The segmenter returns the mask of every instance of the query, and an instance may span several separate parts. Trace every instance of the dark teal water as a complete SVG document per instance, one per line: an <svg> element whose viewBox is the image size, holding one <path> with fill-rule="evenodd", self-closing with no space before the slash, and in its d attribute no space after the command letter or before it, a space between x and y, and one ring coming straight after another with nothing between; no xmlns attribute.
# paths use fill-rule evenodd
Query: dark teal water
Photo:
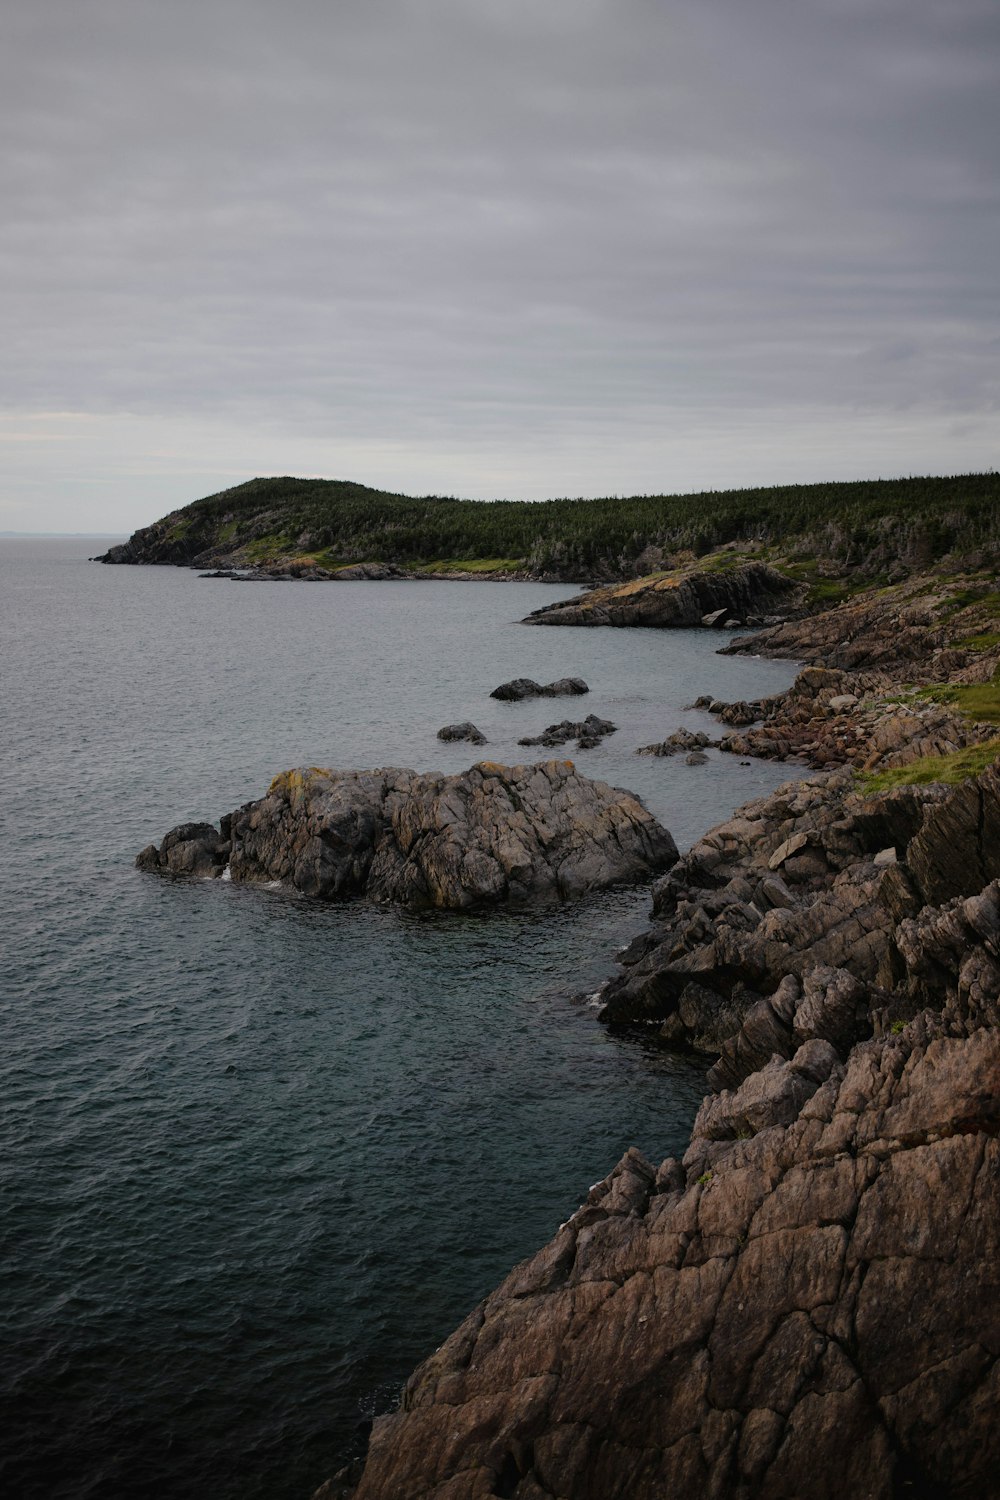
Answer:
<svg viewBox="0 0 1000 1500"><path fill-rule="evenodd" d="M543 601L573 590L490 584L232 585L169 569L109 569L86 563L83 542L0 542L0 711L3 779L0 1178L3 1248L0 1484L10 1497L303 1500L361 1438L366 1419L511 1265L544 1241L631 1143L658 1159L683 1145L701 1091L700 1070L606 1035L588 1007L570 1000L609 973L615 949L643 925L648 895L624 891L548 914L422 920L357 904L334 909L222 883L167 883L133 870L134 852L181 819L217 815L262 792L275 771L297 764L465 767L470 747L440 745L439 725L471 716L489 736L491 759L523 760L515 739L563 715L562 703L495 704L487 692L507 676L584 674L593 687L585 708L624 728L579 762L593 774L640 791L682 844L785 773L717 758L707 768L633 758L634 747L701 718L680 709L701 691L748 697L789 682L789 664L723 660L709 634L526 629L513 622Z"/></svg>

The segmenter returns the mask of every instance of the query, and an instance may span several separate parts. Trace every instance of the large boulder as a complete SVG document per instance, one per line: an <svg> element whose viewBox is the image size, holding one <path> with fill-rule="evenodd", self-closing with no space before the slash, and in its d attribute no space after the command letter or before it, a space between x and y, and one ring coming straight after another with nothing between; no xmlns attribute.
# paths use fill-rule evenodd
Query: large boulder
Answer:
<svg viewBox="0 0 1000 1500"><path fill-rule="evenodd" d="M185 825L139 855L141 868L175 873L221 874L227 864L233 882L283 884L312 897L331 900L359 895L416 909L459 909L543 899L562 900L666 870L679 857L673 839L631 793L579 775L570 761L509 767L484 761L458 776L393 769L350 773L314 768L289 771L275 778L266 796L223 818L221 832L210 825Z"/></svg>

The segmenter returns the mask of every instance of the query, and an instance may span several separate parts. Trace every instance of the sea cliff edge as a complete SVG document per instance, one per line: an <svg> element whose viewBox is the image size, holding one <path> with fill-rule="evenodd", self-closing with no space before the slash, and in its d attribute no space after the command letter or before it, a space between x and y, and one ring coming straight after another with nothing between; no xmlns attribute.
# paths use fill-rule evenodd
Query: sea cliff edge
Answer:
<svg viewBox="0 0 1000 1500"><path fill-rule="evenodd" d="M860 592L839 605L727 648L787 654L807 664L790 692L759 704L706 704L728 729L722 749L797 761L801 775L705 835L654 887L652 925L633 942L602 995L604 1020L710 1056L709 1087L684 1157L651 1164L631 1149L545 1248L513 1270L408 1381L399 1410L375 1421L367 1454L320 1487L315 1500L656 1500L675 1495L765 1500L1000 1494L1000 896L999 596L993 557L957 576L947 568Z"/></svg>

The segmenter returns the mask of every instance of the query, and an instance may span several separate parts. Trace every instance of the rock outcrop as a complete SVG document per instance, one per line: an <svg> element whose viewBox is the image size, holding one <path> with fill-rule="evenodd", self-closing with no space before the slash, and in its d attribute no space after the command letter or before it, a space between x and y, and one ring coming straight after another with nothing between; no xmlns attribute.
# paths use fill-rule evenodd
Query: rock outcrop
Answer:
<svg viewBox="0 0 1000 1500"><path fill-rule="evenodd" d="M784 617L799 604L804 590L789 578L765 564L755 562L723 571L682 571L594 589L572 600L558 602L529 613L524 623L542 625L576 625L649 626L658 628L706 626L713 629L730 623L761 624L770 616Z"/></svg>
<svg viewBox="0 0 1000 1500"><path fill-rule="evenodd" d="M678 858L673 839L632 794L579 775L570 761L507 767L484 761L458 776L393 769L364 772L342 772L312 768L285 772L274 780L266 796L224 817L218 830L211 824L185 824L139 854L137 864L142 870L216 877L226 871L235 883L278 883L315 898L330 900L363 895L374 901L398 903L412 909L462 910L504 903L569 899L616 884L638 881L667 868Z"/></svg>
<svg viewBox="0 0 1000 1500"><path fill-rule="evenodd" d="M842 774L784 788L709 834L657 886L657 926L625 955L628 980L608 987L607 1007L658 1024L690 1007L686 1029L713 1017L715 1051L728 1028L685 1158L653 1165L632 1149L543 1250L516 1268L409 1380L399 1412L376 1421L362 1474L345 1474L325 1491L359 1499L656 1500L682 1495L693 1500L967 1500L1000 1494L1000 1089L1000 772L992 769L964 787L909 787L865 801Z"/></svg>
<svg viewBox="0 0 1000 1500"><path fill-rule="evenodd" d="M587 684L581 677L565 677L544 685L528 678L517 678L500 685L490 693L490 697L503 701L521 701L538 697L552 697L582 695L590 692Z"/></svg>

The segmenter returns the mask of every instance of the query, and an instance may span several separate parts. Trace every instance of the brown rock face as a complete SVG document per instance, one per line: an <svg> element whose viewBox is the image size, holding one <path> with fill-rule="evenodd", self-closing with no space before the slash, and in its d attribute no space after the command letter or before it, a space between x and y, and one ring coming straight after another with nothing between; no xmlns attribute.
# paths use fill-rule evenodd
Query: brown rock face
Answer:
<svg viewBox="0 0 1000 1500"><path fill-rule="evenodd" d="M626 978L609 987L609 1003L685 1027L729 1028L684 1159L653 1166L632 1149L544 1249L515 1269L408 1382L400 1412L377 1421L354 1500L823 1500L966 1500L1000 1496L1000 880L992 872L1000 774L988 773L962 788L911 787L863 802L843 775L784 788L706 836L656 888L657 926L626 953ZM936 871L942 898L925 906L927 871ZM934 865L940 844L949 844L950 865ZM790 847L777 873L769 865L782 844ZM897 861L874 863L891 846Z"/></svg>
<svg viewBox="0 0 1000 1500"><path fill-rule="evenodd" d="M505 902L575 898L590 890L640 879L669 867L678 857L672 838L631 794L579 775L569 761L508 768L485 761L458 776L395 770L340 772L315 769L289 771L276 778L265 797L223 818L221 833L211 825L184 825L138 856L141 869L220 875L227 862L233 882L283 883L313 898L335 899L364 894L374 901L394 901L413 909L462 909Z"/></svg>
<svg viewBox="0 0 1000 1500"><path fill-rule="evenodd" d="M802 590L778 571L762 563L750 563L727 572L699 572L641 579L630 583L597 588L571 601L555 603L531 613L524 623L543 625L639 625L663 628L702 625L705 615L728 617L747 623L748 618L782 614L794 606Z"/></svg>

